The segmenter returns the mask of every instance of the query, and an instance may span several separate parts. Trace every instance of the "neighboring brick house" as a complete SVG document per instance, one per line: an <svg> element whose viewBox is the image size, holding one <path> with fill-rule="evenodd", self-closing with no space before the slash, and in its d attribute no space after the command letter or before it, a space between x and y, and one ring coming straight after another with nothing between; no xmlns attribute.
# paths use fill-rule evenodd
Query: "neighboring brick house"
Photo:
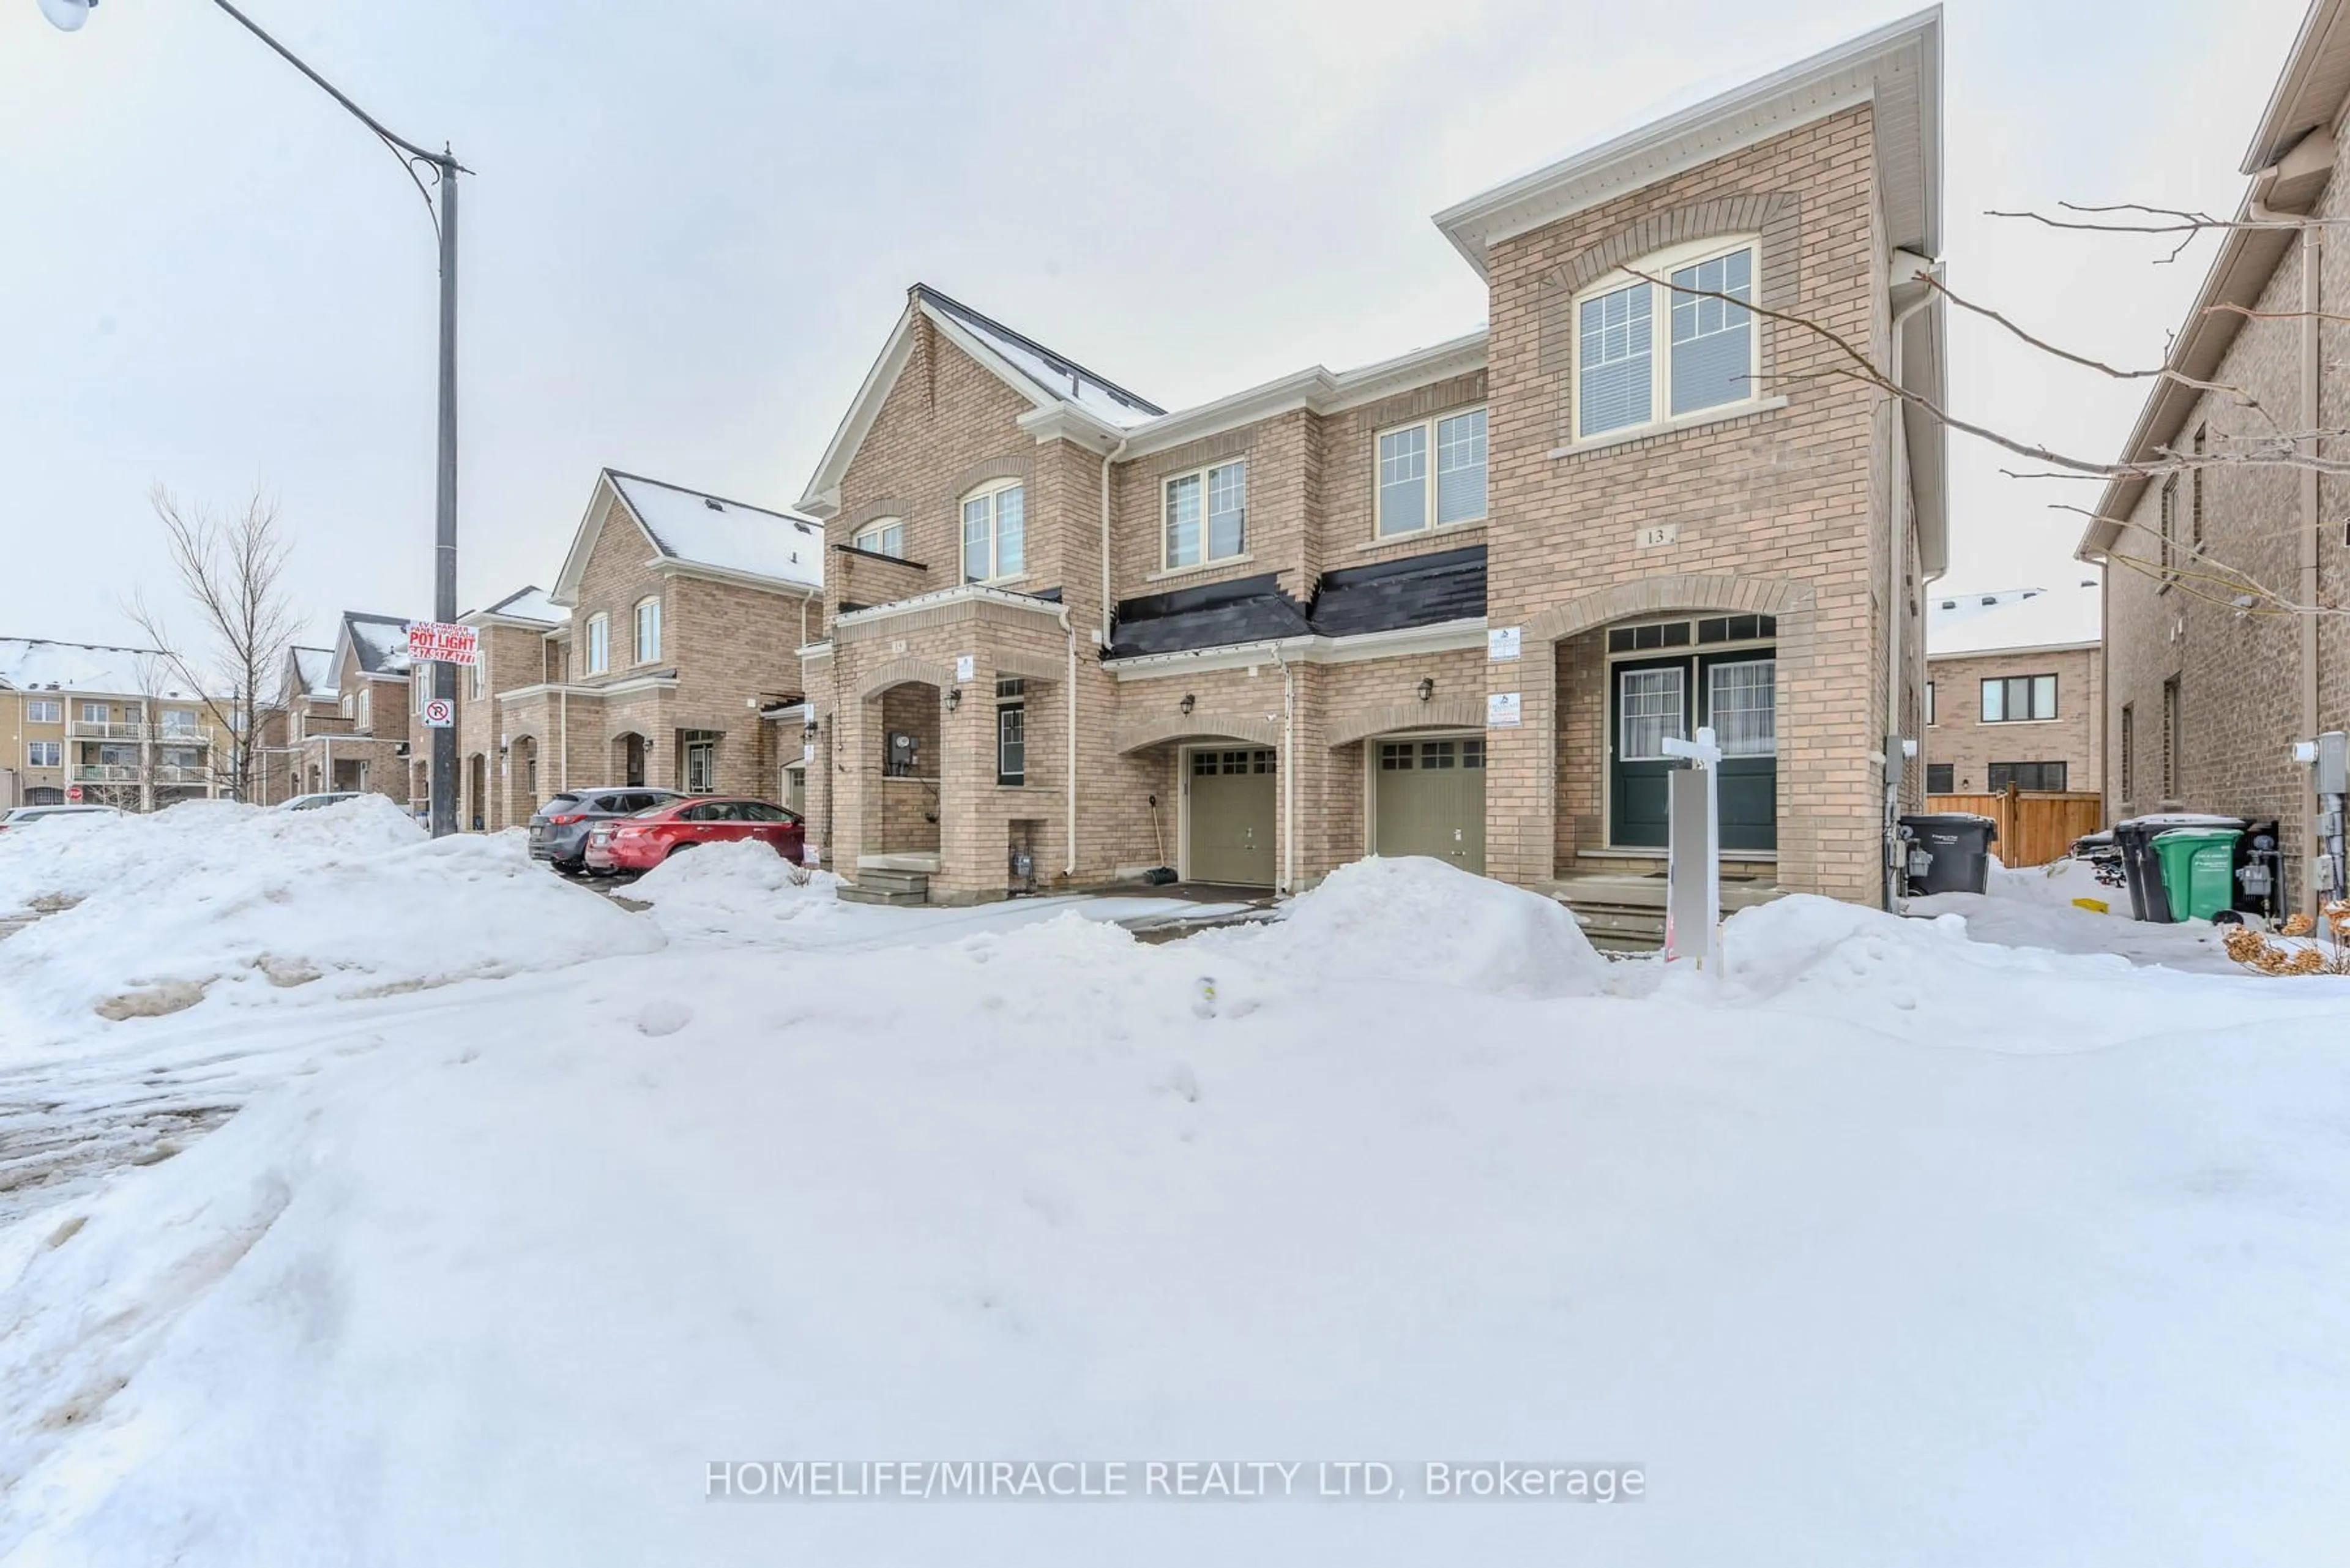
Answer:
<svg viewBox="0 0 2350 1568"><path fill-rule="evenodd" d="M508 655L494 650L491 674L505 798L496 822L515 826L559 789L644 783L689 792L770 795L778 786L784 756L799 753L797 729L785 735L774 717L800 698L799 645L812 638L823 617L824 532L815 521L607 469L599 473L589 504L545 607L512 620L568 616L541 633L546 660L534 671L519 640ZM501 671L518 663L525 678L509 686ZM488 765L488 748L469 738L465 743Z"/></svg>
<svg viewBox="0 0 2350 1568"><path fill-rule="evenodd" d="M2093 578L2054 590L2037 588L1968 593L1938 592L1928 610L1928 697L1923 755L1929 796L2022 791L2096 793L2102 789L2102 657L2098 632L2101 585Z"/></svg>
<svg viewBox="0 0 2350 1568"><path fill-rule="evenodd" d="M1663 738L1709 722L1729 740L1725 842L1756 884L1875 900L1883 892L1887 770L1923 700L1917 590L1944 559L1943 436L1929 420L1843 378L1818 336L1740 310L1740 299L1814 319L1868 347L1929 395L1941 385L1939 306L1918 277L1939 245L1939 15L1929 11L1451 208L1438 224L1489 284L1491 328L1344 374L1317 368L1175 413L919 284L800 504L825 521L833 612L806 653L810 841L851 878L962 901L1033 885L1104 881L1166 863L1190 879L1298 888L1366 852L1423 853L1596 906L1662 864Z"/></svg>
<svg viewBox="0 0 2350 1568"><path fill-rule="evenodd" d="M2319 0L2307 12L2240 168L2249 180L2241 216L2309 217L2311 227L2258 226L2228 229L2185 322L2172 340L2168 364L2190 379L2236 389L2215 395L2167 380L2151 394L2120 455L2158 469L2109 483L2079 546L2080 558L2105 563L2106 765L2109 809L2115 818L2179 808L2280 819L2289 900L2313 909L2319 898L2310 870L2311 772L2291 759L2294 742L2350 726L2350 629L2338 612L2350 602L2350 481L2275 462L2192 467L2194 454L2241 458L2275 432L2340 429L2350 397L2350 330L2343 315L2350 277L2350 180L2340 176L2350 144L2339 130L2350 88L2350 4ZM2173 452L2187 460L2178 472L2158 471Z"/></svg>
<svg viewBox="0 0 2350 1568"><path fill-rule="evenodd" d="M226 793L234 736L213 721L222 705L186 690L166 658L154 650L0 637L0 731L8 750L0 763L0 807L83 801L142 811Z"/></svg>
<svg viewBox="0 0 2350 1568"><path fill-rule="evenodd" d="M286 769L298 794L333 791L373 792L407 805L412 800L409 760L411 687L405 618L346 610L327 661L331 684L317 687L315 670L304 668L315 649L289 649L287 692L289 701L297 683L303 688L301 703L292 706Z"/></svg>
<svg viewBox="0 0 2350 1568"><path fill-rule="evenodd" d="M276 693L262 716L255 766L257 805L277 805L308 791L309 739L318 735L349 732L350 725L340 718L335 682L335 654L332 649L291 645L282 657Z"/></svg>

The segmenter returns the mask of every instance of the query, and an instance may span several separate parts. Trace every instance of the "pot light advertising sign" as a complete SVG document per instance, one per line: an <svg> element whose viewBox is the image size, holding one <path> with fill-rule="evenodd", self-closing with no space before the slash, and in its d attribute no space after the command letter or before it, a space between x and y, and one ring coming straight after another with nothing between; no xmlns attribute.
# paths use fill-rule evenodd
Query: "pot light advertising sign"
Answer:
<svg viewBox="0 0 2350 1568"><path fill-rule="evenodd" d="M411 662L437 662L471 667L478 661L478 631L473 628L457 623L415 622L407 626Z"/></svg>

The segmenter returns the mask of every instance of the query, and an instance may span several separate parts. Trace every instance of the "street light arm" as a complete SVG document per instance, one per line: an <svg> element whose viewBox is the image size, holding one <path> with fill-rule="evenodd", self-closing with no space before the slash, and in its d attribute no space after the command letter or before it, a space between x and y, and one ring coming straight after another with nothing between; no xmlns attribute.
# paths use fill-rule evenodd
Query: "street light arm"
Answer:
<svg viewBox="0 0 2350 1568"><path fill-rule="evenodd" d="M313 82L396 151L430 162L442 171L471 173L445 151L437 154L398 136L227 0L213 0L214 4Z"/></svg>

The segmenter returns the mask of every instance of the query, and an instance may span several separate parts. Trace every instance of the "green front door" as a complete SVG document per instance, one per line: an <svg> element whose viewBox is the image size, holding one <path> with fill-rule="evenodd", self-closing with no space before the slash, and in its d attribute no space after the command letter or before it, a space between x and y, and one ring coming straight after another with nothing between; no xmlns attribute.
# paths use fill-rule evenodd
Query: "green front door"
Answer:
<svg viewBox="0 0 2350 1568"><path fill-rule="evenodd" d="M1277 778L1275 752L1269 748L1200 749L1191 753L1186 780L1189 834L1189 879L1197 882L1269 887L1275 882L1275 789Z"/></svg>
<svg viewBox="0 0 2350 1568"><path fill-rule="evenodd" d="M1775 658L1767 650L1622 662L1610 670L1609 774L1610 842L1616 847L1664 848L1667 845L1668 774L1677 763L1661 750L1666 738L1685 738L1698 725L1711 725L1724 752L1719 781L1722 849L1757 851L1775 850Z"/></svg>
<svg viewBox="0 0 2350 1568"><path fill-rule="evenodd" d="M1383 857L1428 856L1478 874L1484 870L1484 741L1482 736L1374 740L1374 852Z"/></svg>

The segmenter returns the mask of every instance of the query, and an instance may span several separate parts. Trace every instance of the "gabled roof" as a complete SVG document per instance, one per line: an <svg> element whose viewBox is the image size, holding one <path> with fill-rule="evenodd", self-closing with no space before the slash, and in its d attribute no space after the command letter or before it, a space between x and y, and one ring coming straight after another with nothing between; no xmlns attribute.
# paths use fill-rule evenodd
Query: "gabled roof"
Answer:
<svg viewBox="0 0 2350 1568"><path fill-rule="evenodd" d="M2250 219L2256 199L2276 212L2305 212L2332 173L2335 149L2330 130L2350 95L2350 33L2345 0L2314 0L2285 61L2241 170L2252 178L2234 216ZM2209 272L2168 350L2166 365L2196 381L2210 381L2249 319L2234 307L2251 307L2296 243L2296 233L2286 227L2239 226L2223 231ZM2156 381L2117 458L2126 463L2153 461L2176 442L2203 394L2195 388L2167 379ZM2099 560L2111 548L2149 482L2144 475L2125 474L2109 481L2074 552L2081 560Z"/></svg>
<svg viewBox="0 0 2350 1568"><path fill-rule="evenodd" d="M0 638L0 685L28 692L51 691L109 695L183 697L191 694L177 689L182 684L156 650L15 638Z"/></svg>
<svg viewBox="0 0 2350 1568"><path fill-rule="evenodd" d="M1939 592L1928 602L1928 652L1930 659L2010 650L2095 647L2099 641L2103 597L2097 580L2078 579L2054 589L2038 587L1960 593Z"/></svg>
<svg viewBox="0 0 2350 1568"><path fill-rule="evenodd" d="M347 653L355 653L362 674L390 677L407 674L410 669L406 618L346 610L342 616L337 642L331 655L332 669L338 674Z"/></svg>
<svg viewBox="0 0 2350 1568"><path fill-rule="evenodd" d="M1941 13L1938 5L1731 89L1717 92L1441 211L1433 221L1482 276L1491 244L1541 227L1777 135L1867 102L1875 105L1875 142L1890 247L1939 255L1941 238Z"/></svg>
<svg viewBox="0 0 2350 1568"><path fill-rule="evenodd" d="M338 667L333 649L296 645L289 648L289 701L296 687L307 699L329 700L338 696L336 677Z"/></svg>
<svg viewBox="0 0 2350 1568"><path fill-rule="evenodd" d="M909 288L906 306L877 360L861 385L798 504L816 516L827 516L837 508L837 486L899 377L910 358L918 323L927 320L946 338L1033 405L1020 422L1042 437L1054 433L1074 435L1106 452L1129 431L1164 414L1164 410L1067 358L919 282Z"/></svg>
<svg viewBox="0 0 2350 1568"><path fill-rule="evenodd" d="M601 470L588 506L548 600L558 608L577 605L580 581L616 500L652 548L654 564L667 562L804 592L821 589L823 582L823 530L817 521L793 512L763 508L608 468Z"/></svg>
<svg viewBox="0 0 2350 1568"><path fill-rule="evenodd" d="M469 624L490 620L528 623L551 629L568 620L570 611L556 604L547 592L534 585L525 587L494 602L486 608L467 613L459 619Z"/></svg>

